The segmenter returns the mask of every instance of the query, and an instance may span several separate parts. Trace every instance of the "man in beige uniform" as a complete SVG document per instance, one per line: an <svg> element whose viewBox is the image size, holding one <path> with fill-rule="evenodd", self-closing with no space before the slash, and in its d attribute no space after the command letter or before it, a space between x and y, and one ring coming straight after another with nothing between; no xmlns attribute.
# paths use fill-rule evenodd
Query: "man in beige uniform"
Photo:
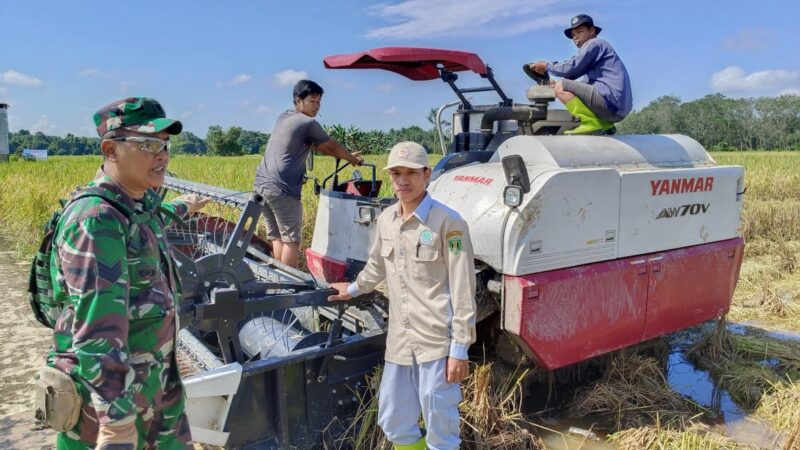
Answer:
<svg viewBox="0 0 800 450"><path fill-rule="evenodd" d="M389 320L384 372L379 393L378 423L396 449L415 450L435 449L458 449L460 442L458 404L461 400L460 384L469 374L467 350L475 340L475 282L473 253L466 222L453 210L431 198L426 189L431 173L425 148L413 142L402 142L392 148L387 167L398 202L385 210L378 219L376 236L365 267L353 284L334 283L339 295L332 296L329 300L346 300L371 291L385 278L389 291ZM417 422L421 411L428 431L424 438Z"/></svg>

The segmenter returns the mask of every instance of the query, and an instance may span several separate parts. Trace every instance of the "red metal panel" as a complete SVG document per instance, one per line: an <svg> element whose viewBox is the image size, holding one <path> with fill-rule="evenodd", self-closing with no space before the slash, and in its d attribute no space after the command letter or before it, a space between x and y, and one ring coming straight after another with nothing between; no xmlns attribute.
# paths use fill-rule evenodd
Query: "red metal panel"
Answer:
<svg viewBox="0 0 800 450"><path fill-rule="evenodd" d="M440 49L405 47L383 47L355 53L329 56L324 58L324 66L329 69L380 69L392 71L413 80L418 81L438 79L440 75L437 66L441 65L447 70L453 72L470 70L480 75L484 75L488 72L486 66L477 54L468 52Z"/></svg>
<svg viewBox="0 0 800 450"><path fill-rule="evenodd" d="M313 251L311 248L306 248L305 252L307 264L309 270L315 278L320 279L328 283L341 282L345 281L346 267L346 263L323 255Z"/></svg>
<svg viewBox="0 0 800 450"><path fill-rule="evenodd" d="M506 292L521 292L522 297L520 313L518 317L520 334L517 340L527 347L526 351L543 367L550 369L566 366L640 341L645 321L646 302L648 278L646 261L641 258L628 258L573 268L557 270L518 277L505 276ZM520 287L509 289L509 283L517 283Z"/></svg>
<svg viewBox="0 0 800 450"><path fill-rule="evenodd" d="M654 254L647 257L651 272L646 323L643 339L649 339L724 315L728 312L738 277L745 243L741 237L724 241Z"/></svg>
<svg viewBox="0 0 800 450"><path fill-rule="evenodd" d="M739 275L744 245L742 237L729 240L601 263L516 277L504 276L506 294L522 296L518 299L506 299L506 304L520 304L519 310L506 315L506 330L520 330L515 338L527 354L544 368L555 369L715 318L727 313Z"/></svg>

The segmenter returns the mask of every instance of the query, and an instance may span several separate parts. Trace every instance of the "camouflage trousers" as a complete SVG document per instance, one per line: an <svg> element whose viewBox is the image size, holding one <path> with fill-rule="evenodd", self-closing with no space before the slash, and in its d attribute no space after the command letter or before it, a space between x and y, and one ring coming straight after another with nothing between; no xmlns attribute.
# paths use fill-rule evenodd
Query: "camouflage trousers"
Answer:
<svg viewBox="0 0 800 450"><path fill-rule="evenodd" d="M136 376L131 388L137 410L136 425L139 437L138 449L152 449L173 450L189 448L191 437L188 420L185 414L185 393L175 370L170 370L170 366L159 363L134 364ZM57 439L57 449L62 450L78 450L93 449L97 438L98 431L97 418L87 389L79 383L78 390L82 398L81 414L80 419L75 428L67 432L59 433Z"/></svg>

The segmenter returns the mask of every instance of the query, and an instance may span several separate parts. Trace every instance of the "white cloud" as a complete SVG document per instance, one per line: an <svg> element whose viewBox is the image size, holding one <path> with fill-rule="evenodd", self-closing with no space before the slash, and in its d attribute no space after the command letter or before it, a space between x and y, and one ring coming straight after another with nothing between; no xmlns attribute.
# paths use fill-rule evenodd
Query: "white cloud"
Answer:
<svg viewBox="0 0 800 450"><path fill-rule="evenodd" d="M560 26L567 23L572 14L554 10L563 3L555 0L495 0L491 1L479 0L405 0L392 4L379 4L370 9L372 13L392 24L368 30L366 36L370 38L423 39L435 37L474 36L478 35L511 36L536 30Z"/></svg>
<svg viewBox="0 0 800 450"><path fill-rule="evenodd" d="M133 87L137 85L134 81L124 80L119 83L119 89L122 93L126 93Z"/></svg>
<svg viewBox="0 0 800 450"><path fill-rule="evenodd" d="M723 47L728 50L733 51L753 52L766 50L774 45L774 41L767 30L761 29L747 28L741 30L734 35L723 39Z"/></svg>
<svg viewBox="0 0 800 450"><path fill-rule="evenodd" d="M13 70L9 70L4 73L0 72L0 81L8 84L24 86L38 86L42 84L42 81L38 78L20 73Z"/></svg>
<svg viewBox="0 0 800 450"><path fill-rule="evenodd" d="M282 87L288 87L294 85L297 81L308 78L308 74L306 71L300 70L287 69L278 73L274 75L273 80L276 85Z"/></svg>
<svg viewBox="0 0 800 450"><path fill-rule="evenodd" d="M93 68L88 68L83 70L79 72L79 75L87 77L93 77L99 75L100 73L99 69L95 68L91 67Z"/></svg>
<svg viewBox="0 0 800 450"><path fill-rule="evenodd" d="M379 84L376 88L377 90L381 92L386 93L392 92L395 88L395 86L391 83L382 83L384 84Z"/></svg>
<svg viewBox="0 0 800 450"><path fill-rule="evenodd" d="M235 76L228 83L235 86L243 84L247 82L252 79L252 76L243 73Z"/></svg>
<svg viewBox="0 0 800 450"><path fill-rule="evenodd" d="M4 95L8 93L8 89L4 87L0 87L0 95Z"/></svg>
<svg viewBox="0 0 800 450"><path fill-rule="evenodd" d="M746 74L744 70L737 66L730 66L712 75L710 82L712 90L719 92L762 91L773 89L778 89L788 87L800 81L800 71L776 70L764 70Z"/></svg>
<svg viewBox="0 0 800 450"><path fill-rule="evenodd" d="M59 127L51 123L49 119L46 115L42 115L39 120L34 123L30 125L29 130L33 133L41 131L46 134L53 131L58 129Z"/></svg>
<svg viewBox="0 0 800 450"><path fill-rule="evenodd" d="M180 115L181 119L186 119L195 115L196 112L200 112L205 111L206 107L203 103L199 103L194 105L193 105L188 109L184 110Z"/></svg>
<svg viewBox="0 0 800 450"><path fill-rule="evenodd" d="M256 114L268 114L272 112L273 110L272 108L266 105L260 105L255 111Z"/></svg>
<svg viewBox="0 0 800 450"><path fill-rule="evenodd" d="M383 111L383 114L390 115L396 114L397 112L398 111L396 107L392 106Z"/></svg>
<svg viewBox="0 0 800 450"><path fill-rule="evenodd" d="M242 107L250 107L248 106L252 103L248 100L244 100L243 102L242 100Z"/></svg>
<svg viewBox="0 0 800 450"><path fill-rule="evenodd" d="M800 88L791 88L780 91L777 96L789 95L796 96L800 96Z"/></svg>

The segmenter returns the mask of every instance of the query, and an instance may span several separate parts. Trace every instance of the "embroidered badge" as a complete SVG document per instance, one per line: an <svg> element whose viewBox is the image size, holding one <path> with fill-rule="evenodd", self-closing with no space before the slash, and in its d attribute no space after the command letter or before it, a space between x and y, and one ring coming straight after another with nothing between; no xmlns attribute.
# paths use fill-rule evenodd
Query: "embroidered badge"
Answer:
<svg viewBox="0 0 800 450"><path fill-rule="evenodd" d="M433 234L430 230L425 230L420 233L419 239L419 243L423 245L431 245L433 241Z"/></svg>
<svg viewBox="0 0 800 450"><path fill-rule="evenodd" d="M451 231L446 234L447 244L449 251L454 255L458 255L463 249L462 241L463 237L463 231Z"/></svg>
<svg viewBox="0 0 800 450"><path fill-rule="evenodd" d="M410 154L410 150L404 147L398 149L397 154L398 158L404 160L408 159L408 158Z"/></svg>

